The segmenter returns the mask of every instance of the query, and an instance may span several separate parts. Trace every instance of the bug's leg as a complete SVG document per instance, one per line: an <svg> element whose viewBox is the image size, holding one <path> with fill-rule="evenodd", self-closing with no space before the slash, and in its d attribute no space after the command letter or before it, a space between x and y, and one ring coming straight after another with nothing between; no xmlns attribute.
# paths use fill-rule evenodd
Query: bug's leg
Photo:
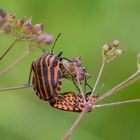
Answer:
<svg viewBox="0 0 140 140"><path fill-rule="evenodd" d="M85 76L84 87L84 92L87 93L86 89L87 91L87 86L92 92L93 88L88 84L87 79Z"/></svg>
<svg viewBox="0 0 140 140"><path fill-rule="evenodd" d="M64 57L63 57L61 58L61 62L63 59L69 61L70 62L74 62L69 59Z"/></svg>
<svg viewBox="0 0 140 140"><path fill-rule="evenodd" d="M30 85L31 81L32 69L32 65L31 65L29 74L28 83L27 85Z"/></svg>
<svg viewBox="0 0 140 140"><path fill-rule="evenodd" d="M86 84L89 88L90 90L94 90L93 89L86 81Z"/></svg>
<svg viewBox="0 0 140 140"><path fill-rule="evenodd" d="M74 85L80 94L80 90L78 86L74 80L73 78L72 80Z"/></svg>

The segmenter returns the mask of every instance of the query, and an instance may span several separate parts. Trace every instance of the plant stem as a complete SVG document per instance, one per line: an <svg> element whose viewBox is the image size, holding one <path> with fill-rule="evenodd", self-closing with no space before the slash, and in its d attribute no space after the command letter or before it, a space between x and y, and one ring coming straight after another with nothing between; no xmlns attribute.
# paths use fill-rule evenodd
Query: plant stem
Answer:
<svg viewBox="0 0 140 140"><path fill-rule="evenodd" d="M73 132L77 127L85 115L88 111L87 109L84 109L84 111L82 111L74 123L64 136L63 139L64 140L68 140L70 136L71 136Z"/></svg>
<svg viewBox="0 0 140 140"><path fill-rule="evenodd" d="M17 42L19 40L16 39L9 47L0 58L0 62L4 57L13 47Z"/></svg>
<svg viewBox="0 0 140 140"><path fill-rule="evenodd" d="M0 92L5 91L10 91L20 89L29 88L33 86L32 84L30 85L22 85L14 87L8 88L2 88L1 87Z"/></svg>
<svg viewBox="0 0 140 140"><path fill-rule="evenodd" d="M131 99L133 100L122 101L109 103L105 104L96 105L92 108L94 109L95 108L107 107L110 106L119 105L131 103L140 102L140 99Z"/></svg>
<svg viewBox="0 0 140 140"><path fill-rule="evenodd" d="M77 71L77 80L79 89L81 94L84 101L85 104L86 102L85 94L83 92L79 79L79 73Z"/></svg>
<svg viewBox="0 0 140 140"><path fill-rule="evenodd" d="M99 97L93 104L94 104L106 98L107 97L112 95L113 94L114 94L120 90L126 87L134 82L139 78L140 78L139 75L140 77L140 70L139 70L133 74L128 78L124 81L119 84L110 90L106 93Z"/></svg>
<svg viewBox="0 0 140 140"><path fill-rule="evenodd" d="M90 98L94 95L95 91L100 79L103 72L104 67L106 63L107 62L103 60L103 62L100 70L96 81L94 87L90 96Z"/></svg>
<svg viewBox="0 0 140 140"><path fill-rule="evenodd" d="M29 50L26 50L23 55L20 56L14 63L10 65L1 72L0 71L0 76L2 76L13 68L18 64L29 54Z"/></svg>

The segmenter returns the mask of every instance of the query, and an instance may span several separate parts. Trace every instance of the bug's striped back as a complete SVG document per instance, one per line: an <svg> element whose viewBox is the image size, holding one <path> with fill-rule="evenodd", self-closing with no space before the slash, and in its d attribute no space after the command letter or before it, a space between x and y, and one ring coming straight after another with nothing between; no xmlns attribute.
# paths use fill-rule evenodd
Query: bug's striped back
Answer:
<svg viewBox="0 0 140 140"><path fill-rule="evenodd" d="M76 95L75 93L69 92L67 93L63 93L62 96L58 96L59 98L58 100L54 101L55 100L51 101L51 100L49 101L51 106L58 109L66 111L77 112L82 112L84 109L84 101L81 95L82 94L78 94ZM93 96L91 99L90 96L91 93L92 92L88 93L85 95L86 97L87 102L89 99L89 97L91 101L94 102L96 101L97 97L98 96Z"/></svg>
<svg viewBox="0 0 140 140"><path fill-rule="evenodd" d="M62 84L62 75L60 69L60 59L57 55L53 55L49 52L47 53L46 53L41 57L36 60L32 63L33 77L33 82L32 80L33 86L33 87L37 95L41 99L48 100L52 97L59 96L57 95L61 93L60 92Z"/></svg>

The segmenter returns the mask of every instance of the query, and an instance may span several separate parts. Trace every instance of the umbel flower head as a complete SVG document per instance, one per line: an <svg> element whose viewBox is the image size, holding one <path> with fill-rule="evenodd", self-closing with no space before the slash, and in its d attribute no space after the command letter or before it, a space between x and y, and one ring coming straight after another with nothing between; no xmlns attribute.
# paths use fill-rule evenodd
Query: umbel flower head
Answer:
<svg viewBox="0 0 140 140"><path fill-rule="evenodd" d="M38 46L40 46L52 43L53 41L53 36L50 34L44 32L44 25L41 23L33 25L31 19L31 18L29 19L25 19L17 20L15 25L18 32L18 37L22 39L28 39Z"/></svg>
<svg viewBox="0 0 140 140"><path fill-rule="evenodd" d="M83 66L82 66L80 58L76 57L78 58L73 58L70 60L65 60L67 59L62 60L62 74L63 78L65 78L71 80L77 81L78 78L80 82L84 80L85 78L89 78L90 76L87 72L85 67Z"/></svg>
<svg viewBox="0 0 140 140"><path fill-rule="evenodd" d="M45 32L44 31L44 25L41 23L34 24L32 23L32 19L30 18L19 19L15 19L15 16L11 14L8 13L2 9L0 9L0 31L6 33L12 33L16 39L17 40L28 40L32 42L30 43L36 46L40 46L52 43L53 41L53 37L52 35Z"/></svg>
<svg viewBox="0 0 140 140"><path fill-rule="evenodd" d="M118 49L118 48L120 44L121 43L117 40L113 40L110 44L105 44L102 49L103 51L102 50L103 60L107 63L111 61L111 60L118 56L122 55L124 52L122 49Z"/></svg>

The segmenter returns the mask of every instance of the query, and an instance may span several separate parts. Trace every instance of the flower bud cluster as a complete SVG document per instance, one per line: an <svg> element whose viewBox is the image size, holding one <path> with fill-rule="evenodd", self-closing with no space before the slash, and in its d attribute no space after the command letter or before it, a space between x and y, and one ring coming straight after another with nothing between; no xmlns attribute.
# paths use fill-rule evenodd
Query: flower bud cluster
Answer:
<svg viewBox="0 0 140 140"><path fill-rule="evenodd" d="M16 30L18 33L19 38L23 39L27 39L31 40L31 41L39 46L52 43L53 41L53 36L44 32L44 25L42 23L33 25L31 19L23 20L24 19L20 19L18 20L17 20L15 24Z"/></svg>
<svg viewBox="0 0 140 140"><path fill-rule="evenodd" d="M29 19L18 19L16 20L14 15L12 15L8 13L2 9L0 9L0 28L1 32L9 33L13 33L15 38L18 40L29 40L34 44L39 46L49 44L53 42L53 36L50 34L45 33L44 30L44 25L42 23L36 24L32 24L32 22L31 18Z"/></svg>
<svg viewBox="0 0 140 140"><path fill-rule="evenodd" d="M113 40L111 44L105 44L102 49L103 49L103 59L105 62L109 62L110 61L116 57L121 55L125 52L121 49L118 49L118 48L120 44L118 40Z"/></svg>
<svg viewBox="0 0 140 140"><path fill-rule="evenodd" d="M85 78L89 78L90 76L87 72L85 67L83 66L82 66L80 58L72 58L70 61L65 59L63 60L62 61L62 74L63 78L65 78L71 80L77 81L78 78L80 82L84 80Z"/></svg>
<svg viewBox="0 0 140 140"><path fill-rule="evenodd" d="M0 30L7 33L11 32L13 28L13 25L12 24L15 18L15 16L7 13L7 12L2 9L0 9Z"/></svg>

